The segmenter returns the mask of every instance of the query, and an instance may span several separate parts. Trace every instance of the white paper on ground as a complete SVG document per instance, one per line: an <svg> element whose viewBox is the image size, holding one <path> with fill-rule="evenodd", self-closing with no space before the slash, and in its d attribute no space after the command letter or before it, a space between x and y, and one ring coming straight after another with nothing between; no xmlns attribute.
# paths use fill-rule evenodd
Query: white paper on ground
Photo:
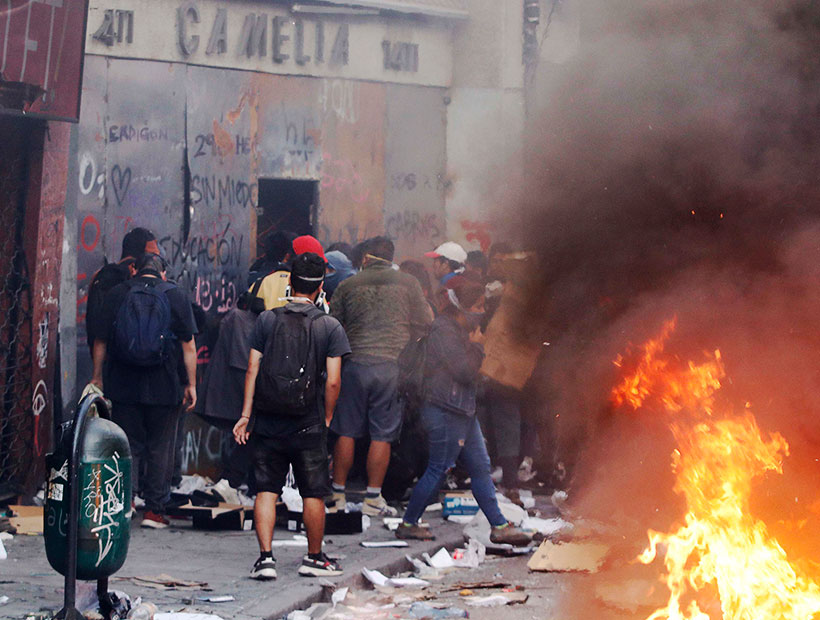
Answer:
<svg viewBox="0 0 820 620"><path fill-rule="evenodd" d="M448 551L443 547L431 557L426 552L423 556L430 566L437 569L442 569L454 567L454 562Z"/></svg>
<svg viewBox="0 0 820 620"><path fill-rule="evenodd" d="M558 518L547 519L532 517L527 517L522 522L520 527L525 530L535 530L546 536L548 536L563 532L572 530L574 526L570 523Z"/></svg>
<svg viewBox="0 0 820 620"><path fill-rule="evenodd" d="M379 571L362 568L362 574L366 579L375 585L380 586L407 587L425 587L430 585L429 582L416 578L411 577L405 578L388 578Z"/></svg>
<svg viewBox="0 0 820 620"><path fill-rule="evenodd" d="M519 490L519 496L524 508L526 509L535 508L535 498L534 498L531 490L521 489L523 490Z"/></svg>
<svg viewBox="0 0 820 620"><path fill-rule="evenodd" d="M294 535L292 539L278 540L273 540L271 544L275 547L303 547L307 545L307 540L306 536L302 535Z"/></svg>
<svg viewBox="0 0 820 620"><path fill-rule="evenodd" d="M179 612L173 612L169 613L156 613L154 616L154 620L223 620L220 616L211 614Z"/></svg>
<svg viewBox="0 0 820 620"><path fill-rule="evenodd" d="M0 560L4 560L7 559L7 553L3 544L2 540L0 540Z"/></svg>
<svg viewBox="0 0 820 620"><path fill-rule="evenodd" d="M511 602L510 599L502 595L497 594L481 597L467 597L463 599L467 605L475 607L495 607L508 605Z"/></svg>
<svg viewBox="0 0 820 620"><path fill-rule="evenodd" d="M443 510L443 505L439 502L428 505L427 508L426 506L425 512L430 512L439 511Z"/></svg>
<svg viewBox="0 0 820 620"><path fill-rule="evenodd" d="M334 608L340 603L344 601L349 591L348 586L343 588L339 589L334 592L331 597L331 601Z"/></svg>
<svg viewBox="0 0 820 620"><path fill-rule="evenodd" d="M402 522L402 517L383 517L383 523L386 529L390 531L395 531Z"/></svg>
<svg viewBox="0 0 820 620"><path fill-rule="evenodd" d="M528 515L526 511L521 507L513 503L503 495L497 492L496 497L501 511L506 520L517 527Z"/></svg>
<svg viewBox="0 0 820 620"><path fill-rule="evenodd" d="M426 577L435 578L439 578L439 572L428 564L417 558L406 555L406 559L413 565L416 570L417 575L423 578Z"/></svg>
<svg viewBox="0 0 820 620"><path fill-rule="evenodd" d="M235 597L231 595L212 595L214 596L197 597L198 601L213 603L231 602L235 600Z"/></svg>
<svg viewBox="0 0 820 620"><path fill-rule="evenodd" d="M0 541L8 541L13 540L14 537L15 536L7 532L0 532Z"/></svg>
<svg viewBox="0 0 820 620"><path fill-rule="evenodd" d="M391 540L387 541L361 541L360 546L367 548L401 548L410 546L408 542L403 540Z"/></svg>
<svg viewBox="0 0 820 620"><path fill-rule="evenodd" d="M469 523L474 519L474 515L451 515L447 517L447 521L453 522L459 524L465 525Z"/></svg>
<svg viewBox="0 0 820 620"><path fill-rule="evenodd" d="M10 599L9 597L4 595L0 597L0 605L2 605L8 603Z"/></svg>
<svg viewBox="0 0 820 620"><path fill-rule="evenodd" d="M363 513L362 518L362 531L364 532L368 530L370 528L371 524L371 519L369 515L364 515Z"/></svg>

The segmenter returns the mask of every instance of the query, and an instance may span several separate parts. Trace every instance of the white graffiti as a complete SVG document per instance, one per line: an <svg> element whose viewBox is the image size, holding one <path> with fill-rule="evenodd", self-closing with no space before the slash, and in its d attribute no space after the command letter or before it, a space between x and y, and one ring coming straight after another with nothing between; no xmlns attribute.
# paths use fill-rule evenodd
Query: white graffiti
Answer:
<svg viewBox="0 0 820 620"><path fill-rule="evenodd" d="M221 460L221 450L222 432L215 427L209 426L205 431L201 427L188 430L185 437L182 459L182 467L183 471L191 471L199 465L201 454L209 463Z"/></svg>
<svg viewBox="0 0 820 620"><path fill-rule="evenodd" d="M42 321L38 324L39 332L39 337L36 349L36 355L39 368L44 369L46 368L47 363L49 336L49 314L45 313Z"/></svg>
<svg viewBox="0 0 820 620"><path fill-rule="evenodd" d="M47 405L47 399L48 393L46 384L44 380L41 380L36 384L32 399L32 407L33 415L38 418Z"/></svg>
<svg viewBox="0 0 820 620"><path fill-rule="evenodd" d="M352 124L357 122L358 118L357 107L358 109L358 92L357 85L351 81L341 80L334 80L324 79L323 83L319 96L319 102L324 113L333 112L336 116L338 120Z"/></svg>
<svg viewBox="0 0 820 620"><path fill-rule="evenodd" d="M79 169L79 186L80 192L84 195L89 195L98 185L98 196L101 201L104 197L105 189L105 172L97 173L97 166L92 154L85 152L81 155Z"/></svg>
<svg viewBox="0 0 820 620"><path fill-rule="evenodd" d="M123 474L119 466L119 455L115 452L113 456L113 467L107 464L93 468L90 481L83 490L82 504L85 517L90 519L96 526L91 528L91 532L97 535L98 547L97 567L106 558L112 549L117 531L120 525L114 518L125 510L124 496ZM104 469L108 476L102 476Z"/></svg>

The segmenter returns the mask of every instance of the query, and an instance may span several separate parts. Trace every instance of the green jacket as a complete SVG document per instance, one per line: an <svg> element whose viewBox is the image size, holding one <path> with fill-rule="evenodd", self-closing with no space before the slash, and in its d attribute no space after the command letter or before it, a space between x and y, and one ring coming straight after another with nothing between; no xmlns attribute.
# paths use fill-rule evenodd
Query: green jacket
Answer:
<svg viewBox="0 0 820 620"><path fill-rule="evenodd" d="M361 272L343 281L336 290L332 298L331 312L343 325L352 349L351 360L356 361L379 360L396 360L410 339L425 334L433 320L432 311L424 296L419 283L412 275L394 270L386 263L373 263L367 265Z"/></svg>

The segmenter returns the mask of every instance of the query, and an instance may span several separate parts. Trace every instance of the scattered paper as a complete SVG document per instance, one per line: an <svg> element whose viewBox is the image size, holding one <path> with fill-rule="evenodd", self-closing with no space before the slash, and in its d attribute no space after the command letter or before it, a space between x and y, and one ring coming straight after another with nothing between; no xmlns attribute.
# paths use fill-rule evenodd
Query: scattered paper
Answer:
<svg viewBox="0 0 820 620"><path fill-rule="evenodd" d="M9 541L13 540L14 536L15 535L8 533L10 532L0 532L0 541Z"/></svg>
<svg viewBox="0 0 820 620"><path fill-rule="evenodd" d="M408 587L426 587L431 584L427 581L413 577L399 578L388 578L379 571L362 568L362 573L365 578L372 583L377 586Z"/></svg>
<svg viewBox="0 0 820 620"><path fill-rule="evenodd" d="M234 596L230 595L215 595L213 596L199 597L198 596L196 600L204 602L213 603L217 603L230 602L236 600Z"/></svg>
<svg viewBox="0 0 820 620"><path fill-rule="evenodd" d="M532 517L526 517L520 525L521 529L528 530L535 530L546 536L550 536L571 531L574 526L570 523L558 518L547 519Z"/></svg>
<svg viewBox="0 0 820 620"><path fill-rule="evenodd" d="M384 527L390 531L394 531L398 528L401 523L403 519L400 517L383 517L383 523Z"/></svg>
<svg viewBox="0 0 820 620"><path fill-rule="evenodd" d="M423 554L424 558L430 566L436 569L442 569L451 568L455 566L453 559L445 548L443 547L431 557L427 553Z"/></svg>
<svg viewBox="0 0 820 620"><path fill-rule="evenodd" d="M419 559L407 555L406 558L414 567L417 575L423 578L427 577L432 579L439 578L439 572L428 564Z"/></svg>
<svg viewBox="0 0 820 620"><path fill-rule="evenodd" d="M288 510L292 512L303 513L303 502L302 498L297 490L291 487L285 486L283 489L281 497L282 501L286 504Z"/></svg>
<svg viewBox="0 0 820 620"><path fill-rule="evenodd" d="M607 545L595 543L570 543L556 544L546 539L539 547L528 563L528 569L535 571L576 572L597 572L603 563L609 550Z"/></svg>
<svg viewBox="0 0 820 620"><path fill-rule="evenodd" d="M9 597L4 595L5 596L0 596L0 605L2 605L8 603L10 599Z"/></svg>
<svg viewBox="0 0 820 620"><path fill-rule="evenodd" d="M524 508L527 509L534 508L536 502L531 490L521 489L523 490L519 490L519 497L521 501Z"/></svg>
<svg viewBox="0 0 820 620"><path fill-rule="evenodd" d="M199 613L174 612L170 613L157 613L153 615L154 620L223 620L220 616L211 614Z"/></svg>
<svg viewBox="0 0 820 620"><path fill-rule="evenodd" d="M307 545L307 537L303 535L295 535L292 539L274 540L271 543L273 547L303 547Z"/></svg>
<svg viewBox="0 0 820 620"><path fill-rule="evenodd" d="M410 617L414 618L423 619L441 620L447 618L467 618L468 614L466 611L456 607L437 607L425 602L415 602L410 606L409 613Z"/></svg>
<svg viewBox="0 0 820 620"><path fill-rule="evenodd" d="M474 519L474 515L449 515L446 520L452 522L459 524L465 525L469 523Z"/></svg>
<svg viewBox="0 0 820 620"><path fill-rule="evenodd" d="M410 546L408 542L404 540L390 540L386 541L361 541L360 546L367 548L402 548Z"/></svg>
<svg viewBox="0 0 820 620"><path fill-rule="evenodd" d="M331 599L332 604L334 609L339 603L341 603L344 601L349 591L349 587L345 587L337 590L332 594Z"/></svg>
<svg viewBox="0 0 820 620"><path fill-rule="evenodd" d="M429 512L440 511L443 509L442 503L441 502L437 502L429 505L426 507L425 512Z"/></svg>
<svg viewBox="0 0 820 620"><path fill-rule="evenodd" d="M2 541L1 539L0 542L0 560L4 560L8 558L7 553Z"/></svg>
<svg viewBox="0 0 820 620"><path fill-rule="evenodd" d="M523 604L530 598L527 594L519 592L512 592L514 593L495 594L487 596L467 596L462 599L467 605L475 607L497 607L516 604Z"/></svg>

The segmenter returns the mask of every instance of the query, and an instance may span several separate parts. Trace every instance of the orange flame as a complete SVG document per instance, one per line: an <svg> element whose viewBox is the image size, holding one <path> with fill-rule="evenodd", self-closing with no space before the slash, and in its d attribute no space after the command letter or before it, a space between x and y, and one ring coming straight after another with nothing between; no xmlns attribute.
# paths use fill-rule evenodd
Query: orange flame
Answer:
<svg viewBox="0 0 820 620"><path fill-rule="evenodd" d="M673 455L673 470L676 475L675 492L685 497L687 509L683 524L673 533L649 532L649 546L638 559L645 564L655 561L659 547L665 548L664 563L667 571L663 578L670 592L668 604L650 615L647 620L711 620L697 602L697 594L708 587L717 589L724 620L747 620L768 619L809 620L820 616L820 585L793 565L778 542L768 534L766 525L751 514L750 503L753 480L768 471L782 472L782 459L788 455L788 443L778 432L764 438L749 408L740 415L714 415L715 395L725 374L719 350L707 356L707 360L699 365L689 361L683 368L672 359L660 357L675 327L675 319L665 323L659 337L644 344L634 372L622 380L612 393L613 403L639 409L650 399L658 399L668 411L678 415L669 423L678 446ZM620 355L615 364L623 369L624 361Z"/></svg>

